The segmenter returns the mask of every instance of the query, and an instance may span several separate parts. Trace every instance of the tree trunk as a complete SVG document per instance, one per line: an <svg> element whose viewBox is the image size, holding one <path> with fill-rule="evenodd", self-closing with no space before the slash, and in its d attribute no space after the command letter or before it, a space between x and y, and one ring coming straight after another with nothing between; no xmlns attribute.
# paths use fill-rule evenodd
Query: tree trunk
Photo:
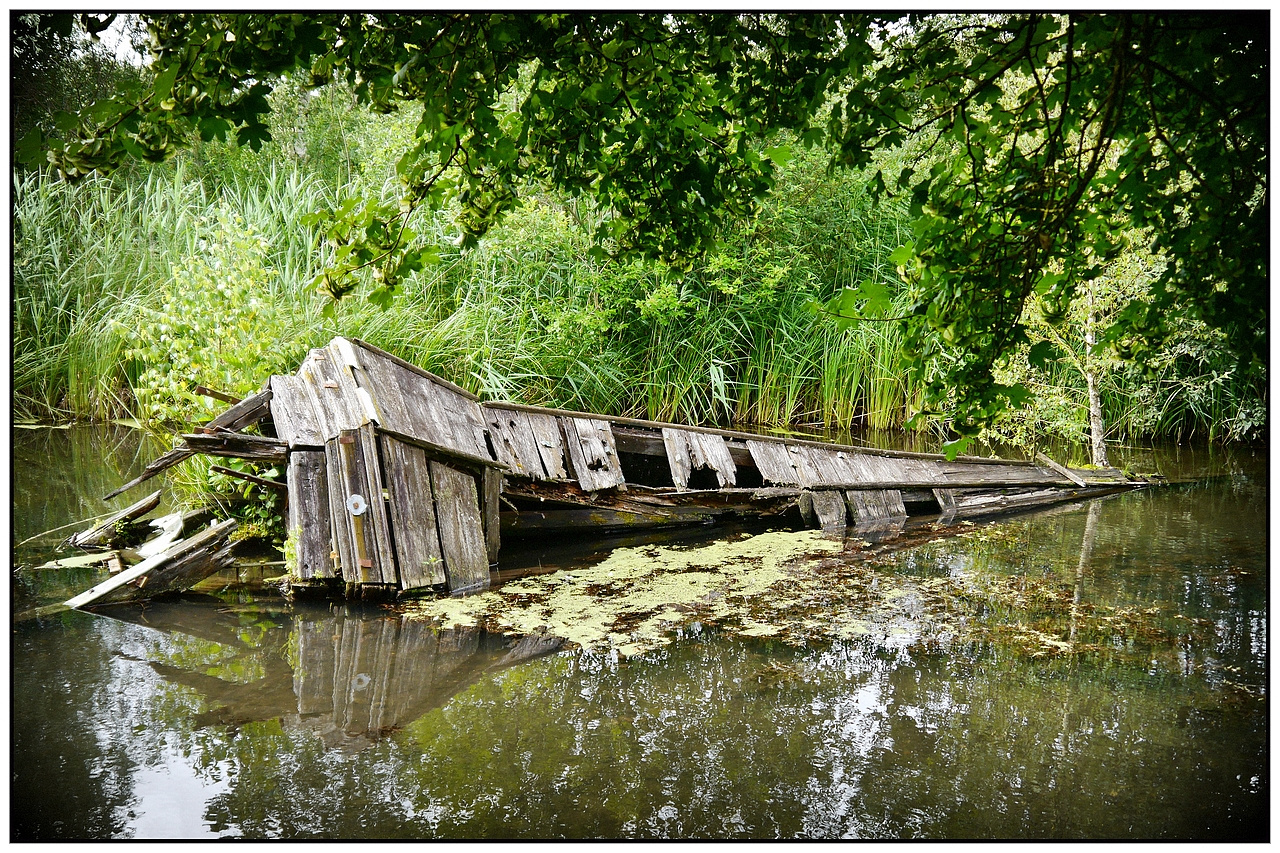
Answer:
<svg viewBox="0 0 1280 853"><path fill-rule="evenodd" d="M1101 401L1096 372L1094 368L1093 349L1095 343L1094 330L1095 321L1092 284L1088 296L1089 301L1085 329L1086 352L1084 361L1088 400L1091 453L1092 464L1099 467L1109 467L1105 444L1105 426L1102 414Z"/></svg>

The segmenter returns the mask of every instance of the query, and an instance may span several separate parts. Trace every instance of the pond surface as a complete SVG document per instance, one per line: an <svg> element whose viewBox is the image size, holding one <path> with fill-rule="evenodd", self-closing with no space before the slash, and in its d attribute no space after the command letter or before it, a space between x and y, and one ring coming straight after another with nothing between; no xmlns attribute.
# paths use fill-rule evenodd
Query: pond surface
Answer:
<svg viewBox="0 0 1280 853"><path fill-rule="evenodd" d="M11 819L13 840L136 838L735 838L1268 839L1269 833L1267 538L1267 458L1261 450L1130 451L1131 467L1193 482L981 523L829 542L806 531L703 530L657 543L593 541L512 552L512 566L560 570L501 583L501 613L424 603L398 611L334 603L304 603L217 583L181 600L93 613L23 614L92 585L102 571L32 569L55 553L59 534L36 534L105 510L98 497L129 477L152 456L128 430L15 430L14 443ZM583 589L618 620L567 645L553 631L557 614L589 614L592 599L567 595ZM631 611L609 598L610 579L625 574Z"/></svg>

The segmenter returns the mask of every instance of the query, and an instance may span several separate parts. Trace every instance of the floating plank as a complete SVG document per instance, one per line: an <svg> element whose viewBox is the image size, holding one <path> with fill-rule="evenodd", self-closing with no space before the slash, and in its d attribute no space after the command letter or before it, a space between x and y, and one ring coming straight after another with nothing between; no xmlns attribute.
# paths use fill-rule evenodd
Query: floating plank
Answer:
<svg viewBox="0 0 1280 853"><path fill-rule="evenodd" d="M272 395L270 410L277 437L287 442L290 448L302 447L320 449L324 444L324 437L321 433L312 404L304 388L303 380L297 376L271 376L270 383Z"/></svg>
<svg viewBox="0 0 1280 853"><path fill-rule="evenodd" d="M293 543L293 565L288 568L301 580L334 577L334 568L328 486L325 468L325 453L318 451L296 451L290 454L287 476L288 494L287 517L288 534Z"/></svg>
<svg viewBox="0 0 1280 853"><path fill-rule="evenodd" d="M475 477L432 460L430 467L440 541L450 592L456 592L487 587L489 580L489 565Z"/></svg>
<svg viewBox="0 0 1280 853"><path fill-rule="evenodd" d="M625 478L622 474L609 424L606 420L579 418L560 418L573 475L585 491L595 491L611 488L625 489Z"/></svg>
<svg viewBox="0 0 1280 853"><path fill-rule="evenodd" d="M72 546L86 548L106 547L119 538L117 527L120 523L128 524L156 508L160 502L161 491L157 490L151 494L106 518L93 527L69 537L67 541Z"/></svg>
<svg viewBox="0 0 1280 853"><path fill-rule="evenodd" d="M1014 511L1082 498L1081 493L1073 489L1043 488L1027 488L1025 489L1009 489L987 490L976 492L956 491L956 517L970 517Z"/></svg>
<svg viewBox="0 0 1280 853"><path fill-rule="evenodd" d="M384 434L379 436L384 467L384 478L390 494L389 513L395 534L396 559L399 571L400 588L404 590L444 584L446 578L436 519L435 502L430 475L430 462L424 450Z"/></svg>
<svg viewBox="0 0 1280 853"><path fill-rule="evenodd" d="M176 512L151 521L149 525L159 533L141 545L133 552L141 559L145 559L160 553L172 546L183 535L185 524L185 517L183 513Z"/></svg>
<svg viewBox="0 0 1280 853"><path fill-rule="evenodd" d="M35 567L35 569L60 569L79 568L118 561L121 555L121 551L115 550L108 550L57 558Z"/></svg>
<svg viewBox="0 0 1280 853"><path fill-rule="evenodd" d="M65 602L67 607L79 608L94 604L101 605L155 596L162 593L186 588L219 570L230 566L233 560L227 538L237 524L234 519L228 519L186 540L176 543L168 550L120 572L83 593Z"/></svg>
<svg viewBox="0 0 1280 853"><path fill-rule="evenodd" d="M568 479L565 461L565 450L559 424L556 418L546 414L526 412L534 437L547 479L558 480Z"/></svg>

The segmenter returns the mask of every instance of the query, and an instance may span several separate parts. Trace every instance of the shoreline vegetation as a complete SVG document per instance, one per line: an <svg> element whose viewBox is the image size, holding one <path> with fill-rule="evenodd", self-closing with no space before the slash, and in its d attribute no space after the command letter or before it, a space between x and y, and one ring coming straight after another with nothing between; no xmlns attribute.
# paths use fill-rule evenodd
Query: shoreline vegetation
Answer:
<svg viewBox="0 0 1280 853"><path fill-rule="evenodd" d="M418 242L440 258L404 281L386 309L356 294L332 305L312 285L331 253L307 215L365 192L394 198L397 154L412 135L411 115L375 115L337 85L312 93L288 84L272 92L272 140L256 153L222 141L197 141L169 161L66 184L42 172L13 172L13 420L100 421L129 418L166 437L176 425L207 419L220 404L193 391L198 384L241 397L336 334L358 337L449 379L484 398L684 423L837 433L903 429L922 399L898 367L904 337L892 319L842 323L824 309L846 287L889 294L889 318L909 312L893 255L911 236L905 202L891 199L872 204L870 172L828 172L823 152L789 145L778 186L755 217L729 224L716 247L685 272L653 262L607 260L592 251L592 234L604 213L586 201L535 191L473 250L457 249L449 209L414 225ZM996 374L997 381L1026 383L1035 396L983 436L989 442L1034 449L1048 442L1085 448L1089 436L1088 373L1093 374L1110 442L1156 439L1231 441L1265 438L1266 389L1239 377L1208 327L1183 319L1149 373L1085 348L1090 325L1143 289L1162 266L1140 235L1130 235L1131 246L1084 306L1056 326L1031 317L1032 340ZM933 421L914 437L936 448L947 436L946 424ZM908 145L882 155L890 166L913 157Z"/></svg>

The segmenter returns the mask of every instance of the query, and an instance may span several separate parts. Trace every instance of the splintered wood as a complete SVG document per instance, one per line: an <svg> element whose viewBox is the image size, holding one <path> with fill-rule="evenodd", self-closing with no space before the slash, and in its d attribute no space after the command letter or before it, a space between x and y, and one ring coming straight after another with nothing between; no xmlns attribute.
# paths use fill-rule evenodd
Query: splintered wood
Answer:
<svg viewBox="0 0 1280 853"><path fill-rule="evenodd" d="M668 458L673 481L678 490L687 490L690 476L696 470L708 470L714 473L719 488L736 486L736 471L734 462L723 437L714 434L671 428L662 428L662 435Z"/></svg>

